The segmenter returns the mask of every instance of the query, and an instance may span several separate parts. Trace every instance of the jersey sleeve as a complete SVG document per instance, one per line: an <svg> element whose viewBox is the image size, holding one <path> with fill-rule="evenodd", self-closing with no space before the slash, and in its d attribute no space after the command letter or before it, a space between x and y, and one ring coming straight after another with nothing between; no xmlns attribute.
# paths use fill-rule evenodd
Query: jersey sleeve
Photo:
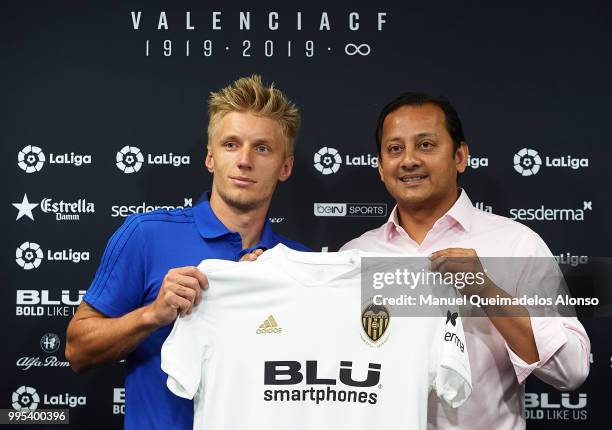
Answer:
<svg viewBox="0 0 612 430"><path fill-rule="evenodd" d="M141 306L144 292L145 274L145 261L143 253L146 248L145 240L140 225L140 217L132 214L112 236L107 245L95 276L83 299L95 309L109 317L119 317Z"/></svg>
<svg viewBox="0 0 612 430"><path fill-rule="evenodd" d="M467 347L461 319L456 311L448 310L446 316L441 319L432 346L430 366L430 389L434 389L438 397L447 402L451 407L456 408L465 402L470 395L472 390L471 375Z"/></svg>
<svg viewBox="0 0 612 430"><path fill-rule="evenodd" d="M188 399L193 399L203 381L202 368L204 359L211 344L212 332L211 328L203 318L207 310L204 304L207 296L203 295L203 301L199 306L194 308L194 312L184 317L178 317L175 321L172 331L162 346L161 353L161 368L168 375L167 382L168 389L176 395Z"/></svg>
<svg viewBox="0 0 612 430"><path fill-rule="evenodd" d="M214 340L214 306L211 299L211 290L216 287L209 284L209 289L202 292L202 301L191 314L184 317L178 317L175 321L173 328L163 345L161 351L161 368L168 375L167 382L167 388L177 396L189 399L194 398L201 384L205 383L205 377L202 372L204 362L210 354ZM240 263L222 260L211 259L202 261L198 266L199 270L208 275ZM212 284L210 278L208 283Z"/></svg>

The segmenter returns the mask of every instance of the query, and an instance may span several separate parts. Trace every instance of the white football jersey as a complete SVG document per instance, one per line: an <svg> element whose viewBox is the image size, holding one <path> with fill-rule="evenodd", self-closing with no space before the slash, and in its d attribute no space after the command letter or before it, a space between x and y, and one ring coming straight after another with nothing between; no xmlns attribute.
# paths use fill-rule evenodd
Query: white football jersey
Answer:
<svg viewBox="0 0 612 430"><path fill-rule="evenodd" d="M178 396L194 400L194 429L212 430L241 429L281 430L292 429L426 429L427 397L432 389L454 408L465 402L471 391L471 376L461 319L455 314L450 317L393 317L386 307L361 302L360 257L372 255L356 250L331 253L298 252L279 244L259 257L256 262L233 262L221 260L204 260L198 268L208 276L209 287L203 294L202 302L190 315L177 319L161 351L161 368L168 374L167 387Z"/></svg>

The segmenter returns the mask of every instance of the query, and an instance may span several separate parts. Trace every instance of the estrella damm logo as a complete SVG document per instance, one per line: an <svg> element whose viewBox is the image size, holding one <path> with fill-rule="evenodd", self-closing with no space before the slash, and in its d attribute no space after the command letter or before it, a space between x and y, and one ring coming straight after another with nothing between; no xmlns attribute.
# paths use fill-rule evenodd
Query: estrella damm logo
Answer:
<svg viewBox="0 0 612 430"><path fill-rule="evenodd" d="M371 341L376 342L381 339L384 334L387 330L390 322L390 314L388 310L385 306L370 303L362 311L361 319L362 327L365 333Z"/></svg>

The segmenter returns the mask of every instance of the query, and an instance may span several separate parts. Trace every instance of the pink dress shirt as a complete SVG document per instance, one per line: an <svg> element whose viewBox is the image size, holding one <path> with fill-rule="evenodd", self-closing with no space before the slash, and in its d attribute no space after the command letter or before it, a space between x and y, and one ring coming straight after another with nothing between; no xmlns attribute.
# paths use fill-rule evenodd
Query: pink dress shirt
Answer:
<svg viewBox="0 0 612 430"><path fill-rule="evenodd" d="M483 317L464 318L463 323L470 360L473 390L470 398L458 409L451 408L432 393L429 398L428 417L428 429L481 429L485 430L525 429L523 397L525 379L532 373L545 382L560 390L573 390L583 383L589 372L590 341L582 325L576 318L562 317L548 318L532 316L531 321L540 360L528 365L512 351L487 317ZM379 228L369 231L345 244L340 250L353 249L410 256L425 256L439 250L451 247L474 248L480 257L554 257L541 238L529 228L507 218L481 211L473 206L463 189L459 198L447 213L437 220L420 245L412 240L398 222L396 206L388 221Z"/></svg>

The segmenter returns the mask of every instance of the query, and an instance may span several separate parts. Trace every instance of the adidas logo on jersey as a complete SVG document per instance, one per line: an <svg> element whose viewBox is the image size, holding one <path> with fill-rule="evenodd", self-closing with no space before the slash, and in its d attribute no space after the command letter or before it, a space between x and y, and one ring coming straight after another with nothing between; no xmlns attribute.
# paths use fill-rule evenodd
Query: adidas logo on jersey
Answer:
<svg viewBox="0 0 612 430"><path fill-rule="evenodd" d="M282 328L278 324L272 315L269 315L258 328L256 331L257 334L278 333L282 333Z"/></svg>

